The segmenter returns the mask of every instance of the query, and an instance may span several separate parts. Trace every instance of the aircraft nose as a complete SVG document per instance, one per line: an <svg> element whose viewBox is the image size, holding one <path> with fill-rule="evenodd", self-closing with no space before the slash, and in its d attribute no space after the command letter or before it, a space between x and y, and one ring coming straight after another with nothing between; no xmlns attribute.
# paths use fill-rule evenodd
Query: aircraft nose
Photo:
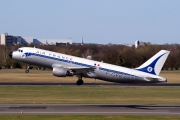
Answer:
<svg viewBox="0 0 180 120"><path fill-rule="evenodd" d="M12 56L13 52L11 52L10 51L9 55L12 59Z"/></svg>

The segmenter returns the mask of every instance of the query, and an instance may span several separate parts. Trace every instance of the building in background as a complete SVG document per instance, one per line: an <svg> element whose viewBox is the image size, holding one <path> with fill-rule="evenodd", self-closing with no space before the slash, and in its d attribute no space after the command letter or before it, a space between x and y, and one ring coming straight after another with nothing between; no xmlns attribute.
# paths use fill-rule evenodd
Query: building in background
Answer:
<svg viewBox="0 0 180 120"><path fill-rule="evenodd" d="M20 44L22 45L26 45L33 44L33 37L29 36L24 36L26 37L21 36Z"/></svg>
<svg viewBox="0 0 180 120"><path fill-rule="evenodd" d="M148 42L144 42L137 40L136 40L134 44L125 44L123 43L119 45L121 45L129 47L133 47L134 46L137 50L137 48L146 46L152 44Z"/></svg>
<svg viewBox="0 0 180 120"><path fill-rule="evenodd" d="M17 41L17 40L14 36L10 35L7 34L9 33L3 33L5 34L1 34L0 37L0 44L3 45L14 45Z"/></svg>
<svg viewBox="0 0 180 120"><path fill-rule="evenodd" d="M136 49L143 46L143 47L148 45L147 44L147 43L137 40L135 42L135 47Z"/></svg>
<svg viewBox="0 0 180 120"><path fill-rule="evenodd" d="M0 45L31 45L29 44L38 45L65 45L72 44L72 39L34 39L33 37L29 36L24 37L22 36L18 36L8 35L8 33L3 33L5 34L1 34L0 37Z"/></svg>
<svg viewBox="0 0 180 120"><path fill-rule="evenodd" d="M42 43L40 44L49 45L59 45L64 44L65 45L72 44L72 39L37 39L36 38L36 42L34 41L34 43L35 45L37 41L38 42Z"/></svg>

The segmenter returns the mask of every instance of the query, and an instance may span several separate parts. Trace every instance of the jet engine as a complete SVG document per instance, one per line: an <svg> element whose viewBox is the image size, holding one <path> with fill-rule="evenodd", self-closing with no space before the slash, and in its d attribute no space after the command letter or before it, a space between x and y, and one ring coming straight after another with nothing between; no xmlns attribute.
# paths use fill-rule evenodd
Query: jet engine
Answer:
<svg viewBox="0 0 180 120"><path fill-rule="evenodd" d="M55 67L55 69L54 67L52 72L54 76L62 77L66 77L68 74L68 70L64 68L59 68Z"/></svg>

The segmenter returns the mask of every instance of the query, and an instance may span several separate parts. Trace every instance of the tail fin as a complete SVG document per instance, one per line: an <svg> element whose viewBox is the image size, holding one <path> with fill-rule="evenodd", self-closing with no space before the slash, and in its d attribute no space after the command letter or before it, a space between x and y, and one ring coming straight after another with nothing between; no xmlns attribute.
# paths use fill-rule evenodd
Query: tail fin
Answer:
<svg viewBox="0 0 180 120"><path fill-rule="evenodd" d="M157 54L156 54L143 64L139 67L138 68L134 68L137 70L152 74L157 75L159 75L160 72L170 52L171 51L164 50L159 51Z"/></svg>

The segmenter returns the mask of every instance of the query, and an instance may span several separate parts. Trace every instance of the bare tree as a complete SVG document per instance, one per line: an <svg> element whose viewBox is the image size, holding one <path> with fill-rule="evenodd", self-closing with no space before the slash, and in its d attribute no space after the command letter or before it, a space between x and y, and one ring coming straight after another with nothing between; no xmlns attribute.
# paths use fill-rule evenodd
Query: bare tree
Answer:
<svg viewBox="0 0 180 120"><path fill-rule="evenodd" d="M0 59L0 63L2 67L3 65L6 69L9 65L10 68L11 59L10 61L9 53L11 52L12 47L6 46L2 45L4 46L0 46L0 54L1 52Z"/></svg>

